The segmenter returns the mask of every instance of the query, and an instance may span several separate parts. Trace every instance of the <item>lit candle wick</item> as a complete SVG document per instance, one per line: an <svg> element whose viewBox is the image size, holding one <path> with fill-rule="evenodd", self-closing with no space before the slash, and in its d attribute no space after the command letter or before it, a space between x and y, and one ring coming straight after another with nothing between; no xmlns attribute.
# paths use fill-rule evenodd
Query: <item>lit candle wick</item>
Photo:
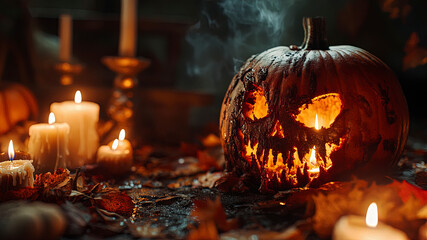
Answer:
<svg viewBox="0 0 427 240"><path fill-rule="evenodd" d="M75 98L74 99L75 103L81 103L82 99L82 96L80 91L78 89L75 94Z"/></svg>
<svg viewBox="0 0 427 240"><path fill-rule="evenodd" d="M49 114L48 123L51 124L55 123L55 116L53 112L52 112Z"/></svg>
<svg viewBox="0 0 427 240"><path fill-rule="evenodd" d="M14 159L15 155L14 149L13 146L13 142L11 139L9 143L8 152L9 160L12 161Z"/></svg>
<svg viewBox="0 0 427 240"><path fill-rule="evenodd" d="M369 227L375 228L378 224L378 211L377 204L374 202L369 205L366 215L366 225Z"/></svg>
<svg viewBox="0 0 427 240"><path fill-rule="evenodd" d="M125 130L123 129L122 128L119 134L119 140L122 141L125 139Z"/></svg>
<svg viewBox="0 0 427 240"><path fill-rule="evenodd" d="M112 144L112 148L111 146L112 150L116 150L118 146L118 139L115 139Z"/></svg>

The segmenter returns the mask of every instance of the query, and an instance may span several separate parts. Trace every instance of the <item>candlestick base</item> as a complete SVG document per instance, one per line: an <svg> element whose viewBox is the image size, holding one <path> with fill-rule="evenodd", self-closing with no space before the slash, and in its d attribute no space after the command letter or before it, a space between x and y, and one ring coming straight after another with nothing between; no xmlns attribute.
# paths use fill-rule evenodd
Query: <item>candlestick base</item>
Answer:
<svg viewBox="0 0 427 240"><path fill-rule="evenodd" d="M133 129L135 102L136 104L135 98L137 94L134 93L138 83L137 73L145 69L150 65L151 61L145 58L122 57L112 56L107 56L102 58L102 63L106 65L111 70L117 74L114 80L114 86L112 96L107 111L108 115L116 122L115 126L112 132L117 133L123 128L128 132L131 140L136 140L132 139Z"/></svg>
<svg viewBox="0 0 427 240"><path fill-rule="evenodd" d="M78 63L64 62L60 62L54 66L55 70L60 73L60 84L66 86L73 84L75 76L79 75L83 69L84 67L83 65Z"/></svg>

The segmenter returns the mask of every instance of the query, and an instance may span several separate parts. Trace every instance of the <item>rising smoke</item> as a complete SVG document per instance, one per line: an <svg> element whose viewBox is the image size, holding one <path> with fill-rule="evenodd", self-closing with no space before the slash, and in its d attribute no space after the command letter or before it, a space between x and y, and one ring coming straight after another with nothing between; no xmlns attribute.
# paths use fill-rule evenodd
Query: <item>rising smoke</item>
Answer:
<svg viewBox="0 0 427 240"><path fill-rule="evenodd" d="M193 55L186 65L187 73L192 79L192 86L198 89L207 90L212 93L223 94L233 76L238 70L246 59L252 55L263 51L274 46L283 45L284 34L286 30L285 20L286 14L294 1L264 0L249 1L241 0L229 0L215 1L203 0L200 21L190 29L186 37L186 41L192 46Z"/></svg>

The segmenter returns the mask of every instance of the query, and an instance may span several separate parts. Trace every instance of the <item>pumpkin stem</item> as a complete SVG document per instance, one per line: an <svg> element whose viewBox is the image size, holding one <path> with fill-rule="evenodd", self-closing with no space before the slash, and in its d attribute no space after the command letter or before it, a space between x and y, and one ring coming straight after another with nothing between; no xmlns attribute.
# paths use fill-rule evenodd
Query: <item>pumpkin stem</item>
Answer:
<svg viewBox="0 0 427 240"><path fill-rule="evenodd" d="M329 45L326 32L326 23L325 18L321 17L317 17L313 18L309 17L304 17L303 20L304 33L305 33L303 44L301 45L301 49L308 50L329 50Z"/></svg>

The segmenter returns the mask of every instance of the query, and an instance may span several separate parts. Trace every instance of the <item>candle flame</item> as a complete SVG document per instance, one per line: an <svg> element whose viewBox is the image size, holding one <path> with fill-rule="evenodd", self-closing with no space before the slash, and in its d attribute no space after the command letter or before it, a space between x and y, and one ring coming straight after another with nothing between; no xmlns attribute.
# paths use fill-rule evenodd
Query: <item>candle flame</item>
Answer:
<svg viewBox="0 0 427 240"><path fill-rule="evenodd" d="M378 211L377 204L374 202L372 202L369 206L366 215L366 225L370 227L376 227L378 223Z"/></svg>
<svg viewBox="0 0 427 240"><path fill-rule="evenodd" d="M8 152L9 160L11 161L13 160L15 156L15 152L13 146L13 142L11 139L9 143Z"/></svg>
<svg viewBox="0 0 427 240"><path fill-rule="evenodd" d="M315 146L313 146L313 148L311 152L310 158L309 160L311 164L316 165L317 162L316 157L316 153ZM318 119L318 115L316 113L315 122L315 129L317 130L321 129L319 127Z"/></svg>
<svg viewBox="0 0 427 240"><path fill-rule="evenodd" d="M75 94L75 98L74 99L75 103L81 103L82 99L82 96L80 91L78 89Z"/></svg>
<svg viewBox="0 0 427 240"><path fill-rule="evenodd" d="M122 128L119 134L119 140L122 141L125 139L125 130L123 129Z"/></svg>
<svg viewBox="0 0 427 240"><path fill-rule="evenodd" d="M55 116L53 112L50 112L48 120L48 123L51 124L55 123Z"/></svg>
<svg viewBox="0 0 427 240"><path fill-rule="evenodd" d="M318 130L320 129L318 121L318 116L316 113L315 122L315 129Z"/></svg>
<svg viewBox="0 0 427 240"><path fill-rule="evenodd" d="M112 146L112 150L116 150L118 146L118 142L119 144L118 139L115 139L113 142Z"/></svg>

